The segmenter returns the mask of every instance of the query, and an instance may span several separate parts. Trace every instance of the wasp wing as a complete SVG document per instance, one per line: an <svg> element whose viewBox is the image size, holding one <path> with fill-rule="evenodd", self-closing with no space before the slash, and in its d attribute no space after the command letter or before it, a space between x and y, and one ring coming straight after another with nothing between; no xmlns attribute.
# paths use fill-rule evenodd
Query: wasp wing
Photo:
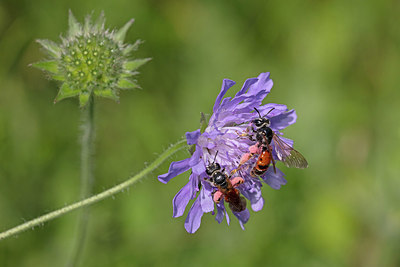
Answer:
<svg viewBox="0 0 400 267"><path fill-rule="evenodd" d="M288 167L302 168L306 168L308 167L308 163L302 154L296 150L286 143L281 139L274 132L273 139L275 146L274 146L277 157Z"/></svg>

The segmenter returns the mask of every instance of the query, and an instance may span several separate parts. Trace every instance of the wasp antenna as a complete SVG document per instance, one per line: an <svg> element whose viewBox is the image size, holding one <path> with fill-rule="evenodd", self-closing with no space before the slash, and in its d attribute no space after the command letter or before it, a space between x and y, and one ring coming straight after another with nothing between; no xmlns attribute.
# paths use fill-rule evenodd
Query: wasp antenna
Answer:
<svg viewBox="0 0 400 267"><path fill-rule="evenodd" d="M275 109L274 107L269 110L271 111L267 111L269 112L265 115L267 115Z"/></svg>
<svg viewBox="0 0 400 267"><path fill-rule="evenodd" d="M214 158L213 162L214 164L219 151L217 151Z"/></svg>
<svg viewBox="0 0 400 267"><path fill-rule="evenodd" d="M259 111L254 107L254 108L258 114L261 119L261 115Z"/></svg>

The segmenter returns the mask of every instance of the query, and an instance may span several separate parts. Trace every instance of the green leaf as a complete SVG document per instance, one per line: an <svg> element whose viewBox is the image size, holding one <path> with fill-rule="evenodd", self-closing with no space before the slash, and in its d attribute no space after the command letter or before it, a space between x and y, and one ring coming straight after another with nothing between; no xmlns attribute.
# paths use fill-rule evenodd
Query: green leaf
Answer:
<svg viewBox="0 0 400 267"><path fill-rule="evenodd" d="M48 40L42 39L37 40L37 41L46 51L49 55L55 58L60 58L61 54L61 48L55 42Z"/></svg>
<svg viewBox="0 0 400 267"><path fill-rule="evenodd" d="M95 23L94 22L93 29L95 31L100 32L104 30L105 20L104 11L102 11L99 16Z"/></svg>
<svg viewBox="0 0 400 267"><path fill-rule="evenodd" d="M113 99L113 100L118 101L119 99L119 98L116 94L112 89L95 89L94 91L94 95L97 96Z"/></svg>
<svg viewBox="0 0 400 267"><path fill-rule="evenodd" d="M121 29L116 32L114 36L114 40L118 42L118 41L123 42L125 38L127 32L131 25L133 24L134 20L135 19L132 19L126 23Z"/></svg>
<svg viewBox="0 0 400 267"><path fill-rule="evenodd" d="M128 79L122 78L124 79L120 79L117 85L119 88L124 89L131 89L139 87L137 84L132 81Z"/></svg>
<svg viewBox="0 0 400 267"><path fill-rule="evenodd" d="M89 100L90 94L89 92L82 92L79 96L80 108L81 106L81 108L85 106Z"/></svg>
<svg viewBox="0 0 400 267"><path fill-rule="evenodd" d="M65 81L65 77L62 75L51 75L51 78L58 81Z"/></svg>
<svg viewBox="0 0 400 267"><path fill-rule="evenodd" d="M29 66L32 66L42 70L50 72L55 74L58 73L58 65L57 61L53 60L55 61L43 61L35 63L33 63Z"/></svg>
<svg viewBox="0 0 400 267"><path fill-rule="evenodd" d="M85 18L85 21L83 31L86 33L90 32L91 28L91 18L92 14L88 14ZM92 12L93 14L93 11Z"/></svg>
<svg viewBox="0 0 400 267"><path fill-rule="evenodd" d="M69 87L66 83L63 83L54 102L55 103L61 100L66 98L71 97L78 95L79 95L80 92L81 91L77 89L73 89Z"/></svg>
<svg viewBox="0 0 400 267"><path fill-rule="evenodd" d="M123 78L131 79L133 75L134 76L138 74L140 73L136 71L130 71L126 70L126 71L121 73L120 76L121 80Z"/></svg>
<svg viewBox="0 0 400 267"><path fill-rule="evenodd" d="M150 58L146 58L142 59L137 59L130 61L126 62L123 64L123 68L129 71L132 71L138 68L146 63L152 59Z"/></svg>
<svg viewBox="0 0 400 267"><path fill-rule="evenodd" d="M133 51L136 51L140 45L140 44L144 42L141 40L137 40L134 44L131 44L127 45L124 49L123 47L122 53L123 55L127 55Z"/></svg>
<svg viewBox="0 0 400 267"><path fill-rule="evenodd" d="M79 33L81 29L81 25L78 23L71 10L69 10L69 25L68 36L71 37L75 36Z"/></svg>

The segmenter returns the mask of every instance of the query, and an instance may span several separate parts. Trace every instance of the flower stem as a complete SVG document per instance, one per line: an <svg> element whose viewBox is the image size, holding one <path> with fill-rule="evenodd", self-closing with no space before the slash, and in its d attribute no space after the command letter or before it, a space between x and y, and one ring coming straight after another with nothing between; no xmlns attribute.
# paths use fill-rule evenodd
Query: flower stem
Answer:
<svg viewBox="0 0 400 267"><path fill-rule="evenodd" d="M100 193L85 199L81 201L76 202L67 206L51 212L29 221L10 229L0 233L0 240L7 238L20 233L29 229L32 229L36 226L41 225L46 222L56 218L79 208L82 208L88 206L106 198L110 197L118 193L127 188L139 180L143 178L158 167L162 163L168 158L177 152L187 147L186 140L181 140L164 151L158 158L136 175L132 176L127 180L111 188Z"/></svg>
<svg viewBox="0 0 400 267"><path fill-rule="evenodd" d="M92 194L93 186L93 166L94 144L95 135L94 116L94 98L92 93L86 107L82 109L81 114L82 127L81 150L81 199L88 197ZM77 227L74 240L74 243L68 266L77 266L80 258L83 253L83 249L87 238L87 231L89 219L89 207L85 207L79 213Z"/></svg>

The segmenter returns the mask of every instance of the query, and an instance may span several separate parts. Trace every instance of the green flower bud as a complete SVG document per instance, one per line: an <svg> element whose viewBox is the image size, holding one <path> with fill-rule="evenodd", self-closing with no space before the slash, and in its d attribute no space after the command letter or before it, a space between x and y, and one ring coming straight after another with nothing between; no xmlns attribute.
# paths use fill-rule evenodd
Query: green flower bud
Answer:
<svg viewBox="0 0 400 267"><path fill-rule="evenodd" d="M134 21L133 19L126 23L121 29L113 31L104 28L105 19L103 11L100 15L97 20L93 23L90 15L86 17L84 25L79 24L70 10L69 15L69 29L65 37L61 36L61 45L48 40L37 40L45 50L49 58L47 60L32 64L32 65L49 73L51 78L62 82L59 92L54 102L70 97L78 96L81 108L86 105L91 95L109 98L119 101L118 93L120 89L131 89L139 87L133 78L138 72L135 70L150 60L149 58L141 59L132 59L130 56L131 52L137 49L141 42L140 39L133 44L124 44L123 41L128 30Z"/></svg>

